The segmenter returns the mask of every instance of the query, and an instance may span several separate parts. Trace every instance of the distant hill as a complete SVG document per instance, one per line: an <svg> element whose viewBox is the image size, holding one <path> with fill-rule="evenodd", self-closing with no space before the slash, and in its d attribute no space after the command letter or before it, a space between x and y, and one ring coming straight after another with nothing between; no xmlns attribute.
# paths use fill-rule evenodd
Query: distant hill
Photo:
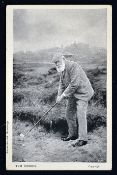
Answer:
<svg viewBox="0 0 117 175"><path fill-rule="evenodd" d="M29 51L25 52L20 52L14 53L13 58L15 63L16 62L20 63L29 62L51 62L51 60L55 52L61 51L64 53L68 53L68 54L66 54L67 59L73 60L79 62L86 70L87 68L87 66L91 68L93 66L106 66L107 51L105 48L93 47L89 47L89 45L84 43L77 43L75 42L63 48L57 47L56 47L49 49L45 49L40 51L34 52ZM69 56L69 52L71 55Z"/></svg>

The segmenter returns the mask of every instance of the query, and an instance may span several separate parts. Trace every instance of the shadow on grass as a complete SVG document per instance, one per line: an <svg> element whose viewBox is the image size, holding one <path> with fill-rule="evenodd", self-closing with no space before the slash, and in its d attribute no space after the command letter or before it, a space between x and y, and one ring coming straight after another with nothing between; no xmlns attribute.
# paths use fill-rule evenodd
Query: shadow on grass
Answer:
<svg viewBox="0 0 117 175"><path fill-rule="evenodd" d="M67 135L68 133L68 127L67 122L65 118L61 118L53 119L50 118L50 120L45 120L43 117L42 119L37 126L37 128L40 124L42 126L47 130L45 131L49 132L53 131L54 133L58 132L62 135ZM103 116L101 116L90 114L87 115L88 127L88 132L92 132L97 128L101 126L106 126L106 118ZM42 116L41 115L37 116L39 114L33 114L29 112L27 112L21 111L20 113L16 112L14 114L14 119L17 120L17 119L21 121L27 121L33 123L31 124L35 124Z"/></svg>

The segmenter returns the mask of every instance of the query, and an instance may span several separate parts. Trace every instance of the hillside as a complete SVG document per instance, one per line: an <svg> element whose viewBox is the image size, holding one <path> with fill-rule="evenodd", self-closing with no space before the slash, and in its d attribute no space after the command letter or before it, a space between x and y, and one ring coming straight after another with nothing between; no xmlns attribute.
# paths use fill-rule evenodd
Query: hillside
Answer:
<svg viewBox="0 0 117 175"><path fill-rule="evenodd" d="M66 101L64 101L58 105L43 118L38 126L34 130L30 132L28 136L24 142L18 138L21 132L25 133L29 129L42 117L45 111L46 111L55 103L59 81L59 76L53 64L48 63L52 59L52 54L59 48L54 48L49 50L45 50L35 54L30 52L24 54L19 53L14 55L13 76L13 143L13 161L66 161L68 162L73 161L85 162L83 161L96 162L106 162L106 95L106 57L105 50L97 48L93 49L90 48L86 45L81 45L76 44L76 46L71 45L63 49L66 54L66 58L80 62L87 74L89 78L94 89L95 93L93 97L89 103L87 115L88 123L88 128L89 144L80 149L73 148L60 140L60 137L68 134L68 128L65 117L65 113ZM79 56L76 57L76 53L77 49L72 49L79 46L80 48ZM72 56L68 55L71 53L72 51ZM65 158L64 154L68 155ZM51 145L52 142L53 148Z"/></svg>
<svg viewBox="0 0 117 175"><path fill-rule="evenodd" d="M67 55L69 55L69 53L73 55L71 60L78 61L85 69L87 64L88 66L89 64L93 66L98 65L102 65L107 66L105 65L106 61L106 57L107 57L106 53L106 49L97 47L92 47L91 49L88 44L80 43L74 43L70 45L62 48L57 47L49 49L47 49L35 52L28 51L26 52L20 52L14 53L14 55L13 57L15 62L21 63L22 61L25 62L51 62L51 60L53 56L53 54L57 52L58 51L62 51ZM67 59L70 59L72 57L67 57Z"/></svg>

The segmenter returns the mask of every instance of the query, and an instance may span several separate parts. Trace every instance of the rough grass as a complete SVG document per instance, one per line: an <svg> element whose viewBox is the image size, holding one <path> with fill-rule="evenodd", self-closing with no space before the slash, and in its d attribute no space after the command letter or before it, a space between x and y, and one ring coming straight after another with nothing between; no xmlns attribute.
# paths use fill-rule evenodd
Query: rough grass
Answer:
<svg viewBox="0 0 117 175"><path fill-rule="evenodd" d="M21 140L20 139L19 135L22 131L24 133L26 132L34 126L30 123L26 121L14 120L13 127L13 162L98 162L102 163L106 162L106 149L107 151L106 142L106 129L105 127L101 127L94 130L93 133L91 132L88 133L88 144L85 146L77 148L72 147L71 145L72 141L67 142L63 142L60 138L60 133L57 133L47 132L40 126L34 128L23 141Z"/></svg>
<svg viewBox="0 0 117 175"><path fill-rule="evenodd" d="M52 104L54 104L56 99L59 80L59 76L57 73L55 68L50 65L49 66L40 64L38 66L35 64L28 64L29 63L22 65L23 64L14 65L14 87L13 100L14 104L13 109L13 113L14 119L16 118L19 120L30 121L34 124L38 119L42 117L45 111L46 111L50 108ZM105 81L101 82L102 79L106 79L106 71L105 67L98 67L96 68L91 70L87 70L87 74L90 80L95 91L95 93L92 99L90 100L89 105L87 117L88 119L88 130L91 131L97 127L102 125L106 126L106 88ZM67 125L65 117L65 113L66 101L62 101L64 102L60 105L58 105L51 111L49 113L45 118L41 120L41 124L47 129L49 130L51 125L51 127L54 131L61 130L63 131L61 132L67 132ZM43 68L43 72L41 71Z"/></svg>
<svg viewBox="0 0 117 175"><path fill-rule="evenodd" d="M15 110L13 115L15 119L17 118L18 120L25 121L29 121L33 123L33 124L37 122L41 117L42 119L40 122L40 124L44 126L47 130L51 130L50 129L56 132L59 131L65 133L63 134L67 133L68 128L67 123L65 117L65 106L64 104L62 105L58 105L54 108L44 117L43 116L48 109L50 109L51 106L41 106L41 105L37 107L24 107L20 107ZM87 117L88 121L88 131L92 131L98 127L104 125L102 126L106 126L106 109L100 108L100 112L99 109L95 110L96 107L93 107L93 110L91 106L89 106L88 111Z"/></svg>
<svg viewBox="0 0 117 175"><path fill-rule="evenodd" d="M13 158L12 156L14 162L50 162L106 162L106 98L106 74L105 70L101 71L102 68L98 68L87 70L87 74L90 80L95 91L95 94L89 103L87 115L88 123L88 136L89 140L87 145L81 148L75 148L71 147L68 143L61 141L60 137L68 134L68 128L65 116L66 101L65 100L60 104L56 106L44 117L43 116L46 111L55 103L59 81L59 76L56 71L51 65L44 64L25 63L27 64L14 64L13 99ZM23 131L23 134L33 127L36 122L42 118L40 122L22 142L19 138L19 134ZM22 144L26 145L23 148Z"/></svg>

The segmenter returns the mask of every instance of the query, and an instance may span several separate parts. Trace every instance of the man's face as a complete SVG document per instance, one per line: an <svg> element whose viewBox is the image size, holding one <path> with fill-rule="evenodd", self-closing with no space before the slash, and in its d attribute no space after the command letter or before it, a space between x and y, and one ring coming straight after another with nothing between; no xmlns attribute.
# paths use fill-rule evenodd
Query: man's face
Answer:
<svg viewBox="0 0 117 175"><path fill-rule="evenodd" d="M64 71L65 67L65 63L63 59L64 58L62 58L58 59L58 60L54 62L56 67L57 71L60 72Z"/></svg>

